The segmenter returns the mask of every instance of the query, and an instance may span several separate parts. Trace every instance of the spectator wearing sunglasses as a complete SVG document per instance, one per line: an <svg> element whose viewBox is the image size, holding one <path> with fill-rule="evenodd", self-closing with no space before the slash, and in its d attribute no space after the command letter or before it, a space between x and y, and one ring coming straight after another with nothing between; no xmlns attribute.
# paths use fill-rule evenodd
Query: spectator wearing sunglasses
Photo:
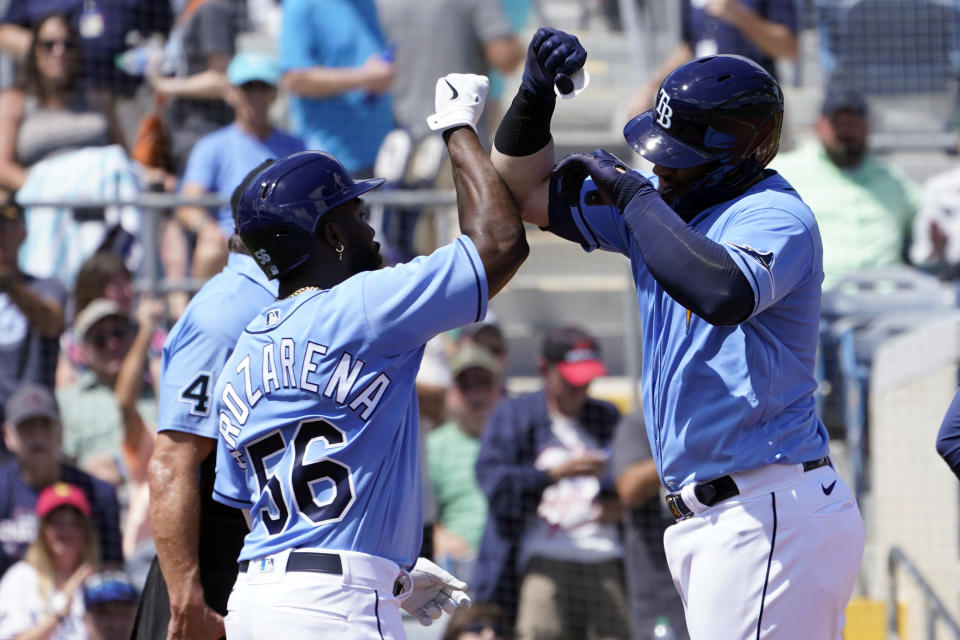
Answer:
<svg viewBox="0 0 960 640"><path fill-rule="evenodd" d="M92 108L80 87L80 64L77 34L66 15L54 14L37 21L32 30L29 48L21 70L22 75L17 87L0 93L0 184L14 190L20 189L26 182L31 166L44 159L67 150L107 145L122 142L114 114Z"/></svg>
<svg viewBox="0 0 960 640"><path fill-rule="evenodd" d="M74 319L73 333L81 344L83 361L88 369L80 374L74 384L57 393L63 415L64 435L63 450L66 456L76 461L77 466L115 484L120 484L125 473L122 461L122 445L124 437L123 420L114 395L118 376L125 358L133 345L138 328L126 310L114 299L100 298L89 303ZM157 412L156 398L151 385L144 385L135 408L146 423L155 424ZM104 457L113 462L113 466L103 464Z"/></svg>

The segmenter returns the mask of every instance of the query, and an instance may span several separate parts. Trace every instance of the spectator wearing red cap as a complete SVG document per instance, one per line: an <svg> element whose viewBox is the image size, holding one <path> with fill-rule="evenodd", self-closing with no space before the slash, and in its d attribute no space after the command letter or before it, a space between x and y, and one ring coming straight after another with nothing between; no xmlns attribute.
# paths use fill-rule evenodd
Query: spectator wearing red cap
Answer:
<svg viewBox="0 0 960 640"><path fill-rule="evenodd" d="M39 520L39 531L27 551L25 559L14 564L0 581L0 638L31 638L86 639L84 620L84 603L81 592L82 584L93 572L98 563L98 547L90 503L80 487L62 482L56 482L40 492L34 509Z"/></svg>
<svg viewBox="0 0 960 640"><path fill-rule="evenodd" d="M16 457L0 465L0 575L16 561L23 558L28 546L36 536L38 518L36 512L39 497L45 489L59 481L80 487L86 499L87 509L93 504L92 517L100 544L100 556L107 565L123 566L119 525L119 510L116 492L112 486L89 475L64 462L61 456L62 428L57 404L51 392L43 386L23 385L14 392L6 406L6 420L3 426L4 441Z"/></svg>
<svg viewBox="0 0 960 640"><path fill-rule="evenodd" d="M620 413L612 404L589 397L589 383L606 372L596 340L579 328L567 327L550 331L545 340L539 365L544 389L502 400L485 426L475 468L478 482L489 501L489 517L482 538L474 580L475 600L497 604L508 620L516 619L516 637L554 638L583 637L618 639L628 637L628 610L623 578L622 549L618 526L620 509L607 468L608 450Z"/></svg>

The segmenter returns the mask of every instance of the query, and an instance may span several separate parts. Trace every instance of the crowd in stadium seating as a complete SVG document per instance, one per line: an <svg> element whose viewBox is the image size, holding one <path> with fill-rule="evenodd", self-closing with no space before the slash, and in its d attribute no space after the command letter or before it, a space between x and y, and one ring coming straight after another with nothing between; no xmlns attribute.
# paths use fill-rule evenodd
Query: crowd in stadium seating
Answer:
<svg viewBox="0 0 960 640"><path fill-rule="evenodd" d="M437 77L452 71L500 74L500 82L522 64L528 3L520 0L447 0L441 12L422 0L141 0L135 3L68 0L0 0L0 176L0 576L0 640L32 628L59 628L63 638L122 638L154 550L148 515L147 466L155 439L160 351L167 331L185 307L190 293L176 288L159 299L135 291L135 279L158 266L170 281L207 280L225 266L234 223L230 207L208 208L187 201L213 194L226 201L244 175L263 160L311 148L333 152L356 177L389 173L400 186L452 187L426 123ZM513 398L506 391L507 342L501 326L488 321L432 342L418 380L425 459L426 545L438 563L476 585L483 606L455 615L443 638L546 637L624 638L631 624L639 640L665 615L682 635L682 608L669 579L659 539L668 522L639 413L622 417L612 405L587 397L588 383L603 371L573 379L557 370L567 351L592 343L590 336L572 330L548 335L540 364L543 389ZM932 178L925 191L868 152L869 118L864 94L827 87L816 139L774 163L814 209L824 241L826 288L849 272L909 262L946 279L960 275L960 169ZM800 22L794 2L685 2L682 44L664 60L667 68L695 55L730 49L758 57L773 70L776 58L795 58ZM398 208L379 221L392 257L409 258L426 248L414 239L415 216ZM159 220L157 236L143 232L150 219L129 201L150 190L179 194L186 202ZM491 136L499 114L496 80L483 124ZM632 109L646 108L659 81L654 69ZM144 251L143 239L156 239L156 251ZM70 201L111 203L71 208ZM574 621L585 629L569 636Z"/></svg>

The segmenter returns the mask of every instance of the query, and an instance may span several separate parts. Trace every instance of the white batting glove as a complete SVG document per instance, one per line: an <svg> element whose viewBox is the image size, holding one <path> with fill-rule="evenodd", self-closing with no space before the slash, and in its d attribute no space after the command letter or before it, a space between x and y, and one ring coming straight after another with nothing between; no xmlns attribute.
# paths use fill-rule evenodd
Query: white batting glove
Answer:
<svg viewBox="0 0 960 640"><path fill-rule="evenodd" d="M435 92L435 106L436 112L427 118L428 126L435 131L443 131L453 127L465 125L470 126L475 130L482 114L489 87L489 79L483 75L451 73L437 80Z"/></svg>
<svg viewBox="0 0 960 640"><path fill-rule="evenodd" d="M416 618L424 626L429 626L445 612L451 614L459 608L469 608L471 604L470 598L464 591L468 585L425 558L420 557L409 574L409 591L405 596L401 596L401 607Z"/></svg>

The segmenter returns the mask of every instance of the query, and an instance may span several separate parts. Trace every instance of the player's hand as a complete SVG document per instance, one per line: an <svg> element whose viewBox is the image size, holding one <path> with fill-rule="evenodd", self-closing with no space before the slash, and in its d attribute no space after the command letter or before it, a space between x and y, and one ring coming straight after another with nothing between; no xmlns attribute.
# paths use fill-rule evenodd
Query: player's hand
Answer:
<svg viewBox="0 0 960 640"><path fill-rule="evenodd" d="M218 640L226 635L223 616L211 608L203 601L201 592L200 600L194 598L183 607L171 607L171 615L167 631L167 640Z"/></svg>
<svg viewBox="0 0 960 640"><path fill-rule="evenodd" d="M482 75L451 73L437 80L435 91L435 106L436 112L427 118L428 126L435 131L443 131L458 126L470 126L475 130L482 114L490 83L488 78Z"/></svg>
<svg viewBox="0 0 960 640"><path fill-rule="evenodd" d="M551 479L555 482L567 477L584 476L594 476L599 477L605 474L607 463L607 456L599 452L593 451L589 451L579 456L571 459L559 465L548 470Z"/></svg>
<svg viewBox="0 0 960 640"><path fill-rule="evenodd" d="M555 167L553 172L560 180L560 191L570 202L577 202L583 183L587 176L591 177L605 203L623 210L639 189L648 182L643 176L629 169L625 163L605 150L599 149L589 154L574 153L567 156Z"/></svg>
<svg viewBox="0 0 960 640"><path fill-rule="evenodd" d="M413 616L424 626L429 626L445 612L451 614L459 608L470 608L471 601L465 592L468 585L425 558L420 557L409 574L411 582L409 592L401 601L402 608Z"/></svg>
<svg viewBox="0 0 960 640"><path fill-rule="evenodd" d="M587 57L587 52L574 35L555 29L541 27L533 36L528 48L526 61L521 80L521 87L541 98L551 100L556 99L554 85L568 83L572 89L570 75L583 67ZM564 93L568 93L564 87L560 87Z"/></svg>

